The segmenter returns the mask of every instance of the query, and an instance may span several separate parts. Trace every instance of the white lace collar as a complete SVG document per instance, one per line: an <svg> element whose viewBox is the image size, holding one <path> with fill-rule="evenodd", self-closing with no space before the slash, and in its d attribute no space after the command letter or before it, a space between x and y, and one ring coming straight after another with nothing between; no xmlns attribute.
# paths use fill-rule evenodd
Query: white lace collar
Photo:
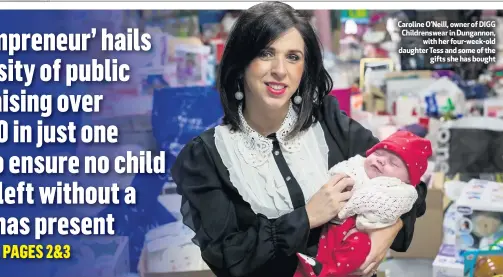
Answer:
<svg viewBox="0 0 503 277"><path fill-rule="evenodd" d="M243 115L242 106L239 106L239 115L241 123L241 131L235 132L238 140L238 148L245 161L255 167L257 167L265 163L272 152L273 146L273 140L262 135L249 126ZM293 129L296 122L297 122L298 116L293 108L293 104L291 102L285 119L276 133L276 137L281 147L282 151L292 152L296 152L300 150L302 133L298 134L293 137L288 137L288 135Z"/></svg>

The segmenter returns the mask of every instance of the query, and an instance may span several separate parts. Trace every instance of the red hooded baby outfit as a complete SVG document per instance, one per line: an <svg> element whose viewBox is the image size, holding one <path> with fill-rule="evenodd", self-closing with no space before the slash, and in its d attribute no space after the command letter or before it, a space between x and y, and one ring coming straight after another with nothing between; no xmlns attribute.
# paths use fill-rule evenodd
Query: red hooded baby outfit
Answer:
<svg viewBox="0 0 503 277"><path fill-rule="evenodd" d="M417 198L417 193L414 187L419 183L421 177L427 169L427 159L432 155L431 142L406 131L398 131L386 139L380 142L367 151L367 157L379 149L385 149L399 156L406 165L412 186L404 183L395 178L385 177L368 178L363 168L364 157L356 156L335 166L330 170L331 175L340 172L347 174L355 180L354 192L352 197L341 211L338 217L344 220L341 224L334 224L330 223L325 226L320 237L317 256L313 258L298 253L299 265L294 277L344 277L352 273L362 265L371 250L371 244L368 234L359 230L379 228L391 225L403 214L409 211ZM354 228L358 230L348 236L348 232Z"/></svg>

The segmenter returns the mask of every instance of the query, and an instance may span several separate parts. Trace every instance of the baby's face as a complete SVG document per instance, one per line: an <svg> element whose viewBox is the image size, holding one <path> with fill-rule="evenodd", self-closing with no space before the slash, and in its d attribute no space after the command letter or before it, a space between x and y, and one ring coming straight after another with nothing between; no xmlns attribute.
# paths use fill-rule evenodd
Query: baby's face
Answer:
<svg viewBox="0 0 503 277"><path fill-rule="evenodd" d="M365 170L367 174L370 179L381 176L399 178L402 182L409 183L409 177L408 171L406 165L400 157L393 153L383 149L378 149L365 159L364 166Z"/></svg>

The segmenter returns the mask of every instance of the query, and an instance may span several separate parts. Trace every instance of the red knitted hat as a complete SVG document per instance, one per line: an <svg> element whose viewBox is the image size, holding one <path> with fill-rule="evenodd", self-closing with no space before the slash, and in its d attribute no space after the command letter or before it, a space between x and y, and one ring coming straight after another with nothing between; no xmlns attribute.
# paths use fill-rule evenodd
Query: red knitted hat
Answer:
<svg viewBox="0 0 503 277"><path fill-rule="evenodd" d="M396 154L403 160L407 167L411 185L415 186L420 183L420 179L426 171L428 164L428 159L432 154L432 149L431 142L428 140L415 135L413 133L406 131L397 131L397 132L388 137L377 144L366 152L367 156L371 155L374 152L379 149L385 149Z"/></svg>

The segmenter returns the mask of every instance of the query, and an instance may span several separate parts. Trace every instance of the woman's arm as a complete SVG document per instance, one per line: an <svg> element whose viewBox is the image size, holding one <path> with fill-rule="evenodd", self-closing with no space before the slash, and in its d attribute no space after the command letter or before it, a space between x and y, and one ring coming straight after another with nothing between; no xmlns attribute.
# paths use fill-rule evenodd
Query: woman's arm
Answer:
<svg viewBox="0 0 503 277"><path fill-rule="evenodd" d="M347 116L339 109L339 105L336 98L329 95L324 99L324 115L327 127L332 136L339 146L340 150L344 154L346 159L358 155L366 156L365 152L380 141L373 136L372 132L354 120ZM422 183L416 187L418 193L418 197L412 209L401 217L403 225L390 248L396 251L403 252L407 250L412 240L416 218L421 216L425 213L426 207L425 199L426 195L426 185Z"/></svg>
<svg viewBox="0 0 503 277"><path fill-rule="evenodd" d="M201 249L203 259L212 268L232 276L247 276L260 271L263 266L272 261L278 256L286 256L291 255L305 248L310 230L307 214L305 208L300 208L275 220L270 220L261 215L257 216L253 225L248 227L240 226L234 204L223 188L214 163L210 154L201 138L197 138L186 145L179 155L172 169L172 176L178 187L178 191L182 196L182 212L184 216L184 222L196 232L195 240Z"/></svg>

